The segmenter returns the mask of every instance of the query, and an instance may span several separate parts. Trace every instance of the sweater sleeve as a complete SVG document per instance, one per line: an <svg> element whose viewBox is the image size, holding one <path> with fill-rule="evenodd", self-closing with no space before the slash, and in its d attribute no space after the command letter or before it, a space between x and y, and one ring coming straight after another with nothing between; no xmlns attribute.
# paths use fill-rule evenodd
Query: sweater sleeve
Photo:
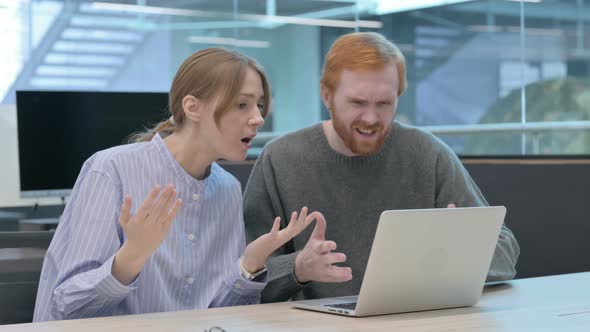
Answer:
<svg viewBox="0 0 590 332"><path fill-rule="evenodd" d="M436 207L442 208L453 202L457 207L485 206L489 205L483 195L454 152L444 145L439 152L437 157L435 174L436 180ZM520 253L520 248L512 232L503 224L487 277L487 281L494 281L513 279L517 271L515 267Z"/></svg>
<svg viewBox="0 0 590 332"><path fill-rule="evenodd" d="M269 153L266 148L260 155L254 166L245 190L244 199L244 218L247 242L250 242L269 231L276 216L281 216L281 227L285 227L288 220L284 210L275 177L274 170ZM288 241L283 247L279 248L267 262L269 277L268 283L262 293L261 298L262 303L285 301L293 297L303 286L296 281L294 274L294 267L296 254L292 241Z"/></svg>

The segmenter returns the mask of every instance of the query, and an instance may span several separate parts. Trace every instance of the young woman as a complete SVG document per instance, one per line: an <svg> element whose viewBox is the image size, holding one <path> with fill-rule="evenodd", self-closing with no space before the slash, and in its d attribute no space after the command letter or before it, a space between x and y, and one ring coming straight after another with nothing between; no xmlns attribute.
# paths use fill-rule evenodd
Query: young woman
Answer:
<svg viewBox="0 0 590 332"><path fill-rule="evenodd" d="M251 59L238 53L221 49L205 49L190 56L180 67L173 81L169 97L170 118L146 133L136 137L136 143L100 151L87 160L80 173L53 240L45 257L33 321L40 321L180 310L256 303L266 283L265 262L271 253L302 231L314 218L323 218L317 211L308 215L306 208L292 214L288 227L279 231L280 218L276 218L271 231L245 246L241 186L237 180L214 162L219 159L238 161L245 159L250 144L269 110L271 96L268 82L261 68Z"/></svg>

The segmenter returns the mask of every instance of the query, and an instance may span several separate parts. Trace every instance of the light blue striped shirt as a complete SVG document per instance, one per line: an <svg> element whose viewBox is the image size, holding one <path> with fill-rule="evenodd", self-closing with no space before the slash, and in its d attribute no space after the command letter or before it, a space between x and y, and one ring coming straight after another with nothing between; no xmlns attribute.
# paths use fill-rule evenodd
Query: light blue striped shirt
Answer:
<svg viewBox="0 0 590 332"><path fill-rule="evenodd" d="M211 164L210 175L204 180L197 180L189 175L174 158L160 136L156 135L150 142L125 145L98 152L86 161L80 173L44 261L33 321L41 321L194 309L257 303L267 278L258 283L242 278L239 261L245 247L241 186L237 180L215 163ZM139 207L155 185L165 185L170 183L174 185L183 203L166 239L148 261L139 276L128 286L122 285L110 274L114 255L125 241L125 236L117 220L125 193L131 195L133 202L132 213Z"/></svg>

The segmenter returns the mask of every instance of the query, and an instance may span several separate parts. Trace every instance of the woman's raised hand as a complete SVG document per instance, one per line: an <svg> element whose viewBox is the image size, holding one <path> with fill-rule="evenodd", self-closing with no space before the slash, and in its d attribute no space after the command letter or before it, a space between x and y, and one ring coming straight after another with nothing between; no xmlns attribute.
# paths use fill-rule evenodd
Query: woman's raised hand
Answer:
<svg viewBox="0 0 590 332"><path fill-rule="evenodd" d="M119 222L125 234L127 239L125 243L129 248L131 253L135 253L139 257L147 259L160 245L168 234L171 225L182 203L181 199L176 199L176 191L173 185L168 184L162 192L161 187L158 185L153 188L141 206L132 217L131 210L132 201L130 196L126 196L122 206L119 218Z"/></svg>
<svg viewBox="0 0 590 332"><path fill-rule="evenodd" d="M320 212L314 212L308 215L308 211L307 207L303 207L300 213L293 212L290 221L285 229L279 230L281 217L275 218L271 231L261 236L249 244L246 248L244 253L244 257L242 263L245 270L251 273L261 270L264 266L268 258L274 251L299 234L314 220L320 216L322 216Z"/></svg>
<svg viewBox="0 0 590 332"><path fill-rule="evenodd" d="M123 245L116 253L112 267L112 275L123 284L128 285L134 280L143 268L148 258L154 253L164 240L169 232L172 223L182 204L181 200L176 198L176 191L171 183L162 191L161 186L157 185L152 189L143 203L132 217L131 212L132 201L130 196L126 196L122 205L119 217L119 222L125 235L126 239Z"/></svg>

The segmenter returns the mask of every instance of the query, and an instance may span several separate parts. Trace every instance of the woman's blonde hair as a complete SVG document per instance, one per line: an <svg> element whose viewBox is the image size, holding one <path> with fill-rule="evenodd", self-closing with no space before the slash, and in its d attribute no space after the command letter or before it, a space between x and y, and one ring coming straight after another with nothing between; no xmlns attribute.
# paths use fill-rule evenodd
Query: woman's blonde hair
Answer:
<svg viewBox="0 0 590 332"><path fill-rule="evenodd" d="M151 140L156 133L171 134L177 128L182 126L185 116L182 106L182 101L185 96L190 95L206 102L217 101L214 117L217 124L223 115L231 109L237 101L248 68L255 70L260 76L264 93L262 116L266 116L270 110L271 96L270 87L267 77L262 68L256 61L249 57L240 53L220 48L207 48L191 55L181 65L174 78L169 95L169 109L171 114L170 118L157 124L151 129L131 136L129 142L141 142Z"/></svg>
<svg viewBox="0 0 590 332"><path fill-rule="evenodd" d="M346 69L355 71L360 70L378 70L391 63L395 64L397 68L399 85L397 93L400 97L406 89L406 64L404 56L398 47L393 43L378 33L372 32L359 32L344 35L338 38L334 43L326 56L324 67L322 71L321 82L323 86L333 93L338 86L340 78L341 72Z"/></svg>

